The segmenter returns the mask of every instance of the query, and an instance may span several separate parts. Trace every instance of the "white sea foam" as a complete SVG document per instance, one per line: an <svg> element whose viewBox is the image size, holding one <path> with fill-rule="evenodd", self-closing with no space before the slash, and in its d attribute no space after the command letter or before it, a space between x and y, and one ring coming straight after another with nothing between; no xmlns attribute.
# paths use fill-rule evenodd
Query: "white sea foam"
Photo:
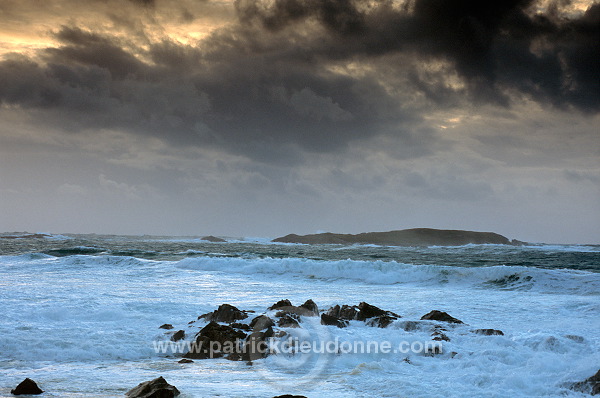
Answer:
<svg viewBox="0 0 600 398"><path fill-rule="evenodd" d="M360 261L323 261L300 259L198 257L175 261L151 261L131 257L76 255L61 258L41 254L0 257L0 305L3 317L0 323L0 398L25 377L36 379L51 397L117 397L141 382L161 375L182 391L182 397L221 396L263 397L291 393L309 396L350 397L396 396L433 397L495 396L500 397L559 396L582 396L564 387L570 382L582 380L598 371L600 352L598 273L582 271L499 266L475 268ZM282 366L281 358L271 357L250 367L244 363L221 360L197 361L193 364L179 365L176 358L155 354L152 342L170 336L157 327L166 322L186 331L189 339L205 322L188 326L188 322L226 302L259 313L277 300L288 298L298 305L311 297L323 310L335 304L356 304L362 300L404 316L385 329L369 327L356 320L346 329L320 325L291 332L303 337L315 330L345 341L389 341L393 344L431 339L431 321L414 331L406 331L406 322L418 321L422 315L433 309L443 310L464 321L466 325L445 325L450 342L444 342L444 354L433 357L412 353L366 354L349 353L332 356L314 385L293 386L293 381L310 371L311 361L293 368ZM476 328L500 328L505 336L484 336L471 333ZM280 378L290 386L282 391L276 377Z"/></svg>
<svg viewBox="0 0 600 398"><path fill-rule="evenodd" d="M353 260L333 261L323 261L294 258L281 259L267 258L256 259L198 257L181 260L176 264L178 268L237 273L248 275L265 275L283 277L295 277L316 278L330 280L351 280L374 284L409 284L432 285L445 284L510 289L533 290L553 293L600 294L600 274L584 271L561 269L540 269L516 266L461 267L430 265L416 265L400 263L393 261L357 261Z"/></svg>

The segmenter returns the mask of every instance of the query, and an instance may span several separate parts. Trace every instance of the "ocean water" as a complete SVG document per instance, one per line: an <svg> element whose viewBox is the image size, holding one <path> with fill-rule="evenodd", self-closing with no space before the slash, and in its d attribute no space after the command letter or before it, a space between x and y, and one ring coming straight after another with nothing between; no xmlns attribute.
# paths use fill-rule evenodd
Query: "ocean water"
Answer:
<svg viewBox="0 0 600 398"><path fill-rule="evenodd" d="M569 390L568 385L593 375L600 367L600 246L556 245L523 246L473 245L458 247L409 248L361 246L272 244L264 239L228 239L228 243L208 243L192 237L134 237L87 235L51 235L41 238L0 239L0 397L10 397L10 390L26 377L36 380L48 397L118 397L141 382L162 376L181 391L181 397L270 397L286 393L318 397L574 397L586 395ZM304 319L300 329L288 329L290 335L306 341L387 342L394 348L389 352L341 352L317 354L277 354L249 364L222 359L198 360L190 364L179 364L180 355L155 351L156 343L169 340L169 333L158 327L168 322L191 338L205 322L188 323L226 303L261 314L274 302L289 298L297 306L312 298L322 311L337 304L369 303L402 316L385 329L372 327L355 320L345 329L321 325L314 319ZM445 327L448 338L441 354L430 356L416 350L401 353L397 346L430 342L432 322L421 322L415 331L409 325L433 309L445 311L466 324ZM481 327L503 330L504 336L484 336L471 332Z"/></svg>

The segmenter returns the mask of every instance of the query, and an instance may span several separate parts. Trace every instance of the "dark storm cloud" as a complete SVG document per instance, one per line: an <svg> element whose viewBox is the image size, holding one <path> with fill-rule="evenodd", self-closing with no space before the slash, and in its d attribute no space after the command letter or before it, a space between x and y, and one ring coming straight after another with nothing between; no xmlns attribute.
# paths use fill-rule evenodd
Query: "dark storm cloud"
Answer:
<svg viewBox="0 0 600 398"><path fill-rule="evenodd" d="M236 6L242 22L276 32L310 19L322 24L332 35L333 42L321 48L325 57L348 58L359 55L374 57L397 52L410 52L413 56L451 60L462 77L466 79L473 98L509 104L504 89L516 89L539 101L548 102L556 106L574 106L585 111L597 111L600 106L600 59L596 54L600 53L600 4L594 4L578 19L566 19L556 15L558 5L554 4L547 15L532 14L529 10L536 3L531 0L499 0L482 2L475 0L417 0L401 8L394 8L392 1L380 0L367 3L354 0L277 0L270 7L264 2L237 0ZM431 97L436 98L436 92L431 92Z"/></svg>
<svg viewBox="0 0 600 398"><path fill-rule="evenodd" d="M0 102L43 110L46 123L51 115L63 125L71 123L73 128L118 128L159 136L176 145L215 145L264 161L285 162L300 161L302 151L336 151L352 141L379 135L394 135L411 145L413 156L422 156L434 149L435 134L423 134L415 141L414 133L427 109L457 106L467 99L509 106L515 93L559 107L574 107L586 112L596 112L600 108L599 47L600 5L593 5L580 18L568 20L552 14L536 15L528 11L533 1L417 0L400 9L392 1L312 0L279 0L272 2L236 1L239 22L217 31L197 45L185 45L172 40L127 42L116 34L100 33L73 26L60 28L54 35L61 45L44 50L39 61L15 56L0 62ZM329 67L353 62L371 69L364 73L334 73ZM427 72L421 68L422 62L443 63L445 67ZM448 74L457 73L465 86L448 85ZM417 94L429 99L415 108L411 102ZM150 6L151 1L136 2Z"/></svg>

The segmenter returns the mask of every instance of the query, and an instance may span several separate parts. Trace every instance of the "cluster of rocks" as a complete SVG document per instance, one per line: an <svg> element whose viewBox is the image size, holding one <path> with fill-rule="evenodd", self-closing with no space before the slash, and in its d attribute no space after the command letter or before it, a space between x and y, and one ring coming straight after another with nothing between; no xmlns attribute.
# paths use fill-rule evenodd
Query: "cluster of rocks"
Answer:
<svg viewBox="0 0 600 398"><path fill-rule="evenodd" d="M241 310L230 304L222 304L216 310L199 316L196 320L189 322L190 327L199 321L208 322L193 337L190 351L184 354L179 363L189 363L196 359L224 358L229 360L250 362L269 356L268 338L283 338L288 334L289 328L302 328L303 317L320 317L320 324L342 328L350 327L352 321L362 322L369 327L386 328L402 318L398 314L361 301L358 305L336 305L326 310L320 311L313 299L297 306L289 300L285 299L277 302L266 309L265 313L257 315L252 311ZM418 321L413 320L400 322L396 326L406 331L427 330L434 341L450 341L448 330L458 325L465 325L462 321L442 311L434 310L421 317ZM185 338L186 330L175 330L171 324L165 324L159 327L168 330L167 335L175 342ZM503 331L492 329L473 329L472 333L489 336L496 335L503 335ZM425 355L439 354L441 350L437 349Z"/></svg>

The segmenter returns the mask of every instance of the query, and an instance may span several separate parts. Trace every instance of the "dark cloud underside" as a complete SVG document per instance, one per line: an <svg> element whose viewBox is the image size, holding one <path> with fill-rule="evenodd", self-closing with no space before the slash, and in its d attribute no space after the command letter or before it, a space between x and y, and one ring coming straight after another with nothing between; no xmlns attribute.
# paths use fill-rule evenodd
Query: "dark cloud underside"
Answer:
<svg viewBox="0 0 600 398"><path fill-rule="evenodd" d="M474 104L486 103L510 107L513 99L522 96L546 105L596 114L600 107L600 5L594 4L578 18L568 19L556 13L533 14L534 1L496 1L416 0L401 7L392 1L312 0L277 0L272 2L239 0L234 3L239 22L219 30L196 45L184 45L166 38L143 45L106 32L97 32L78 26L64 26L54 33L61 45L46 49L36 57L12 56L0 63L0 102L40 111L45 120L69 125L74 130L85 128L119 128L138 133L156 135L175 144L218 146L259 159L282 158L266 149L282 148L323 152L334 151L350 142L379 135L393 135L411 142L423 116L432 109L451 109L467 102ZM422 149L414 151L414 157L427 153L432 135L422 134ZM351 64L357 65L354 71L338 72ZM153 7L154 1L137 1L142 6ZM451 74L457 78L457 84L449 84Z"/></svg>

